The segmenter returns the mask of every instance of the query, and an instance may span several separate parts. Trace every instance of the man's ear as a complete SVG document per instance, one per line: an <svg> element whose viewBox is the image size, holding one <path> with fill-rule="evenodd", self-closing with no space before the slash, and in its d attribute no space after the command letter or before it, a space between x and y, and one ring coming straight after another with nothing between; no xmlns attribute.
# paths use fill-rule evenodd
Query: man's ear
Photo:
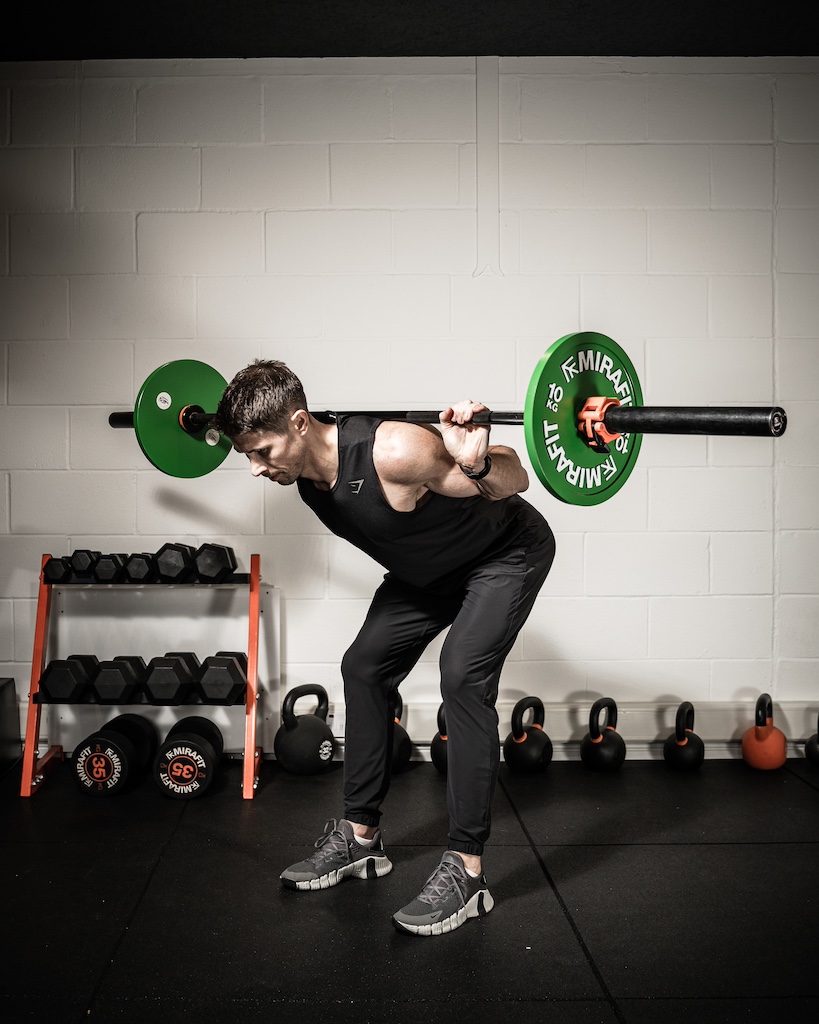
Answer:
<svg viewBox="0 0 819 1024"><path fill-rule="evenodd" d="M304 435L309 427L309 415L306 410L300 409L291 414L290 421L296 431L300 436Z"/></svg>

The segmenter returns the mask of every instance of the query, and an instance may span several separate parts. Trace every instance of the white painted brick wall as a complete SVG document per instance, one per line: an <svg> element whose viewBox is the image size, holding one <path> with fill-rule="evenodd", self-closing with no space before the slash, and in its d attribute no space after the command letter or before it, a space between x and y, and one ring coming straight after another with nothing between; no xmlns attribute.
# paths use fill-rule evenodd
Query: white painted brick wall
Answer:
<svg viewBox="0 0 819 1024"><path fill-rule="evenodd" d="M781 592L787 594L813 594L816 589L816 581L819 576L819 532L803 531L782 531L780 538L779 583Z"/></svg>
<svg viewBox="0 0 819 1024"><path fill-rule="evenodd" d="M718 338L747 338L769 337L772 331L773 301L772 283L769 276L750 276L713 275L708 281L708 319L711 336Z"/></svg>
<svg viewBox="0 0 819 1024"><path fill-rule="evenodd" d="M780 211L777 223L776 243L779 269L784 273L819 273L819 211L802 209L794 210L785 209Z"/></svg>
<svg viewBox="0 0 819 1024"><path fill-rule="evenodd" d="M735 209L743 207L769 209L773 206L773 162L774 154L772 146L713 145L710 150L712 174L711 206Z"/></svg>
<svg viewBox="0 0 819 1024"><path fill-rule="evenodd" d="M646 129L649 140L686 140L726 142L770 141L772 134L772 109L770 80L767 76L729 75L667 75L659 74L646 77Z"/></svg>
<svg viewBox="0 0 819 1024"><path fill-rule="evenodd" d="M105 550L154 550L168 539L230 543L244 563L259 550L265 579L282 590L283 686L320 680L343 715L339 660L360 625L382 570L307 514L294 489L255 482L237 454L207 479L174 480L147 464L130 432L108 429L108 412L130 407L145 376L168 359L199 358L227 377L258 356L283 359L303 376L312 407L437 407L469 393L501 408L522 408L532 369L551 342L575 330L596 330L618 339L635 362L647 404L783 404L790 428L781 440L648 436L628 485L602 507L578 508L554 500L534 478L527 496L549 519L559 539L556 564L510 657L502 684L501 702L533 692L554 703L611 693L619 702L664 703L670 698L749 705L760 691L816 708L819 456L813 429L819 410L819 62L814 58L751 60L503 58L500 62L498 250L493 269L479 273L478 228L495 211L478 208L474 59L418 60L109 62L47 66L21 80L0 68L0 579L0 674L16 676L21 697L27 692L39 558L87 545ZM425 724L437 704L438 637L401 689L411 717ZM495 437L528 457L518 428L496 428Z"/></svg>
<svg viewBox="0 0 819 1024"><path fill-rule="evenodd" d="M779 157L777 186L780 206L810 207L815 205L815 183L819 174L819 146L808 144L793 144L783 143L778 148Z"/></svg>
<svg viewBox="0 0 819 1024"><path fill-rule="evenodd" d="M259 213L148 213L137 216L138 272L145 275L219 275L227 264L238 274L261 273L264 269L264 219Z"/></svg>
<svg viewBox="0 0 819 1024"><path fill-rule="evenodd" d="M528 141L573 142L589 143L600 142L643 142L646 138L646 87L643 79L626 75L544 75L523 76L519 83L519 107L516 113L520 139Z"/></svg>
<svg viewBox="0 0 819 1024"><path fill-rule="evenodd" d="M532 211L521 225L521 273L555 275L562 273L644 273L647 265L646 243L647 233L645 212L636 210L608 211Z"/></svg>
<svg viewBox="0 0 819 1024"><path fill-rule="evenodd" d="M0 338L7 341L66 338L68 331L68 281L62 277L49 277L13 278L7 277L0 279Z"/></svg>
<svg viewBox="0 0 819 1024"><path fill-rule="evenodd" d="M703 276L641 275L612 274L584 276L582 284L583 324L584 329L595 329L599 326L602 332L619 339L656 338L704 338L707 332L708 280ZM628 349L631 355L633 345Z"/></svg>
<svg viewBox="0 0 819 1024"><path fill-rule="evenodd" d="M374 143L367 145L340 143L330 146L331 203L340 207L420 207L424 208L457 206L459 202L459 147L443 143Z"/></svg>
<svg viewBox="0 0 819 1024"><path fill-rule="evenodd" d="M689 405L748 405L770 403L772 396L771 368L772 364L772 342L767 339L712 339L649 340L647 344L646 373L643 382L644 401L648 404L665 405L685 404L680 400L679 395L690 395Z"/></svg>
<svg viewBox="0 0 819 1024"><path fill-rule="evenodd" d="M666 145L636 146L616 145L586 147L586 204L595 209L611 207L644 208L659 207L706 207L710 199L710 175L709 150L707 146Z"/></svg>
<svg viewBox="0 0 819 1024"><path fill-rule="evenodd" d="M0 464L6 469L56 470L66 468L66 409L60 408L13 406L0 407ZM20 444L20 436L29 438L25 446Z"/></svg>
<svg viewBox="0 0 819 1024"><path fill-rule="evenodd" d="M233 146L260 141L262 128L262 96L260 82L238 75L227 79L208 78L147 83L137 86L136 117L138 143L187 144L221 144Z"/></svg>
<svg viewBox="0 0 819 1024"><path fill-rule="evenodd" d="M80 140L83 146L131 145L135 142L136 128L135 110L136 106L136 92L133 84L129 82L98 81L88 80L82 83L79 108Z"/></svg>
<svg viewBox="0 0 819 1024"><path fill-rule="evenodd" d="M13 275L86 274L122 274L133 273L135 269L134 217L129 214L90 214L39 214L12 216L10 222L10 251L13 255L10 270Z"/></svg>
<svg viewBox="0 0 819 1024"><path fill-rule="evenodd" d="M650 249L649 258L649 270L661 273L704 273L761 274L769 271L771 260L770 246L771 226L771 214L760 211L739 211L670 210L649 212Z"/></svg>
<svg viewBox="0 0 819 1024"><path fill-rule="evenodd" d="M238 150L234 147L204 147L201 151L202 181L202 206L211 209L251 209L321 207L329 203L329 147L318 143L310 145L245 146Z"/></svg>
<svg viewBox="0 0 819 1024"><path fill-rule="evenodd" d="M57 211L70 209L72 204L72 173L73 149L67 148L6 150L0 152L0 202L3 211Z"/></svg>
<svg viewBox="0 0 819 1024"><path fill-rule="evenodd" d="M322 332L322 279L307 277L288 277L282 278L262 276L235 277L217 276L199 283L196 299L196 318L197 336L208 339L242 339L249 338L314 337Z"/></svg>
<svg viewBox="0 0 819 1024"><path fill-rule="evenodd" d="M183 276L91 275L72 278L70 292L71 339L120 340L162 336L172 338L192 338L195 334L195 279Z"/></svg>
<svg viewBox="0 0 819 1024"><path fill-rule="evenodd" d="M391 216L389 210L369 211L340 211L273 212L266 216L266 270L274 274L324 273L377 273L392 269L392 233Z"/></svg>
<svg viewBox="0 0 819 1024"><path fill-rule="evenodd" d="M77 207L84 211L127 211L197 209L200 197L200 155L195 148L135 146L108 147L102 146L80 148L77 161Z"/></svg>
<svg viewBox="0 0 819 1024"><path fill-rule="evenodd" d="M275 76L264 83L264 141L269 142L360 142L390 138L389 96L383 79L378 76L296 76Z"/></svg>
<svg viewBox="0 0 819 1024"><path fill-rule="evenodd" d="M819 275L813 274L790 274L777 275L778 301L775 320L778 335L786 338L816 338L816 324L819 317Z"/></svg>
<svg viewBox="0 0 819 1024"><path fill-rule="evenodd" d="M75 87L71 82L32 82L18 85L13 91L14 112L13 117L13 141L15 145L71 145L76 142Z"/></svg>

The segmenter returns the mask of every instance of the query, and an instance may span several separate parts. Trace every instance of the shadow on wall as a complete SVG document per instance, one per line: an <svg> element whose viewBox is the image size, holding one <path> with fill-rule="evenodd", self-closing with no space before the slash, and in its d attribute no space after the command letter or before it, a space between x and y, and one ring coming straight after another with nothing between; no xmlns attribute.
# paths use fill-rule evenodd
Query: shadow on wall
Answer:
<svg viewBox="0 0 819 1024"><path fill-rule="evenodd" d="M235 518L220 516L216 505L209 504L172 490L160 487L154 492L153 499L158 507L171 514L181 516L197 524L207 522L214 535L231 535L235 529ZM203 532L201 526L197 526L195 533Z"/></svg>

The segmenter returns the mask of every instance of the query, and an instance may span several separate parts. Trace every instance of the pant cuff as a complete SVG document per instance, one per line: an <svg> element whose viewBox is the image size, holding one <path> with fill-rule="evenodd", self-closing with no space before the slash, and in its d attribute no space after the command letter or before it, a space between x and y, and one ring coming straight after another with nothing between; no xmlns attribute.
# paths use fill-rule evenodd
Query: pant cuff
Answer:
<svg viewBox="0 0 819 1024"><path fill-rule="evenodd" d="M371 815L355 813L349 814L345 813L344 819L352 823L362 825L368 827L379 827L380 823L380 818Z"/></svg>
<svg viewBox="0 0 819 1024"><path fill-rule="evenodd" d="M484 851L483 845L478 843L472 842L453 840L449 840L448 850L472 856L481 857Z"/></svg>

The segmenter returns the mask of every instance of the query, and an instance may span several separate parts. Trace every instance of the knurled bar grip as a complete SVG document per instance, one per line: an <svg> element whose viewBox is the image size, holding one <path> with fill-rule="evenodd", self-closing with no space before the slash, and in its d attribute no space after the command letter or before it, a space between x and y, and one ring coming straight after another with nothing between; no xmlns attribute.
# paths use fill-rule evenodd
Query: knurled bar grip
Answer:
<svg viewBox="0 0 819 1024"><path fill-rule="evenodd" d="M604 426L613 433L642 433L695 434L780 437L784 432L787 424L787 417L783 408L737 407L689 407L610 406L604 414Z"/></svg>
<svg viewBox="0 0 819 1024"><path fill-rule="evenodd" d="M312 413L318 421L325 423L335 423L339 417L354 416L365 416L380 419L405 421L415 423L438 423L440 411L421 410L343 411L328 411ZM524 423L524 413L520 411L493 411L487 410L473 416L472 422L480 424L511 425L520 425Z"/></svg>

